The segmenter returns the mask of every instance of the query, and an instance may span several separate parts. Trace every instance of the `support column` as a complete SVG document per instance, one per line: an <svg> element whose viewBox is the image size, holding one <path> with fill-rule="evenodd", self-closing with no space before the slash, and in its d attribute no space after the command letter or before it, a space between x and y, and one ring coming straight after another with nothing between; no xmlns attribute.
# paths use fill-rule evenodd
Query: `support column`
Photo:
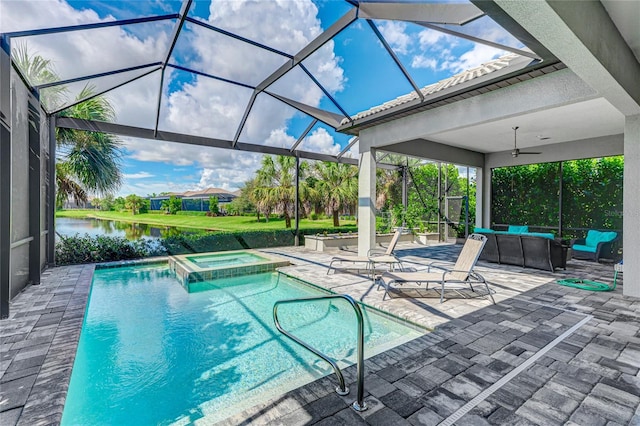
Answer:
<svg viewBox="0 0 640 426"><path fill-rule="evenodd" d="M55 237L56 239L55 226L56 196L56 171L55 167L56 159L56 116L49 116L49 143L48 166L48 174L47 179L48 183L47 192L47 252L47 263L51 266L55 265Z"/></svg>
<svg viewBox="0 0 640 426"><path fill-rule="evenodd" d="M475 218L474 227L484 227L483 219L484 215L484 211L483 211L485 204L483 197L484 197L484 190L483 177L484 175L483 170L485 169L477 167L476 170L476 199Z"/></svg>
<svg viewBox="0 0 640 426"><path fill-rule="evenodd" d="M466 185L465 210L465 238L466 238L470 235L469 226L470 221L469 214L469 208L470 186L470 170L468 166L466 168Z"/></svg>
<svg viewBox="0 0 640 426"><path fill-rule="evenodd" d="M299 195L299 183L300 165L300 161L298 156L295 157L296 163L295 186L295 207L294 211L295 219L295 227L294 246L299 246L299 202L300 204Z"/></svg>
<svg viewBox="0 0 640 426"><path fill-rule="evenodd" d="M405 213L406 212L408 207L408 175L407 170L408 166L404 165L406 166L402 166L402 202ZM403 222L403 226L407 226L405 222Z"/></svg>
<svg viewBox="0 0 640 426"><path fill-rule="evenodd" d="M640 221L640 115L626 116L625 122L624 143L624 166L623 245L624 266L623 281L623 294L629 296L640 297L640 229L638 225Z"/></svg>
<svg viewBox="0 0 640 426"><path fill-rule="evenodd" d="M376 242L376 219L375 214L376 210L375 206L376 194L376 161L374 148L364 148L368 150L360 152L359 172L358 218L358 256L366 256L369 250L375 246ZM362 142L361 138L361 149L363 149Z"/></svg>
<svg viewBox="0 0 640 426"><path fill-rule="evenodd" d="M479 191L476 196L476 202L482 200L481 208L476 207L476 216L480 221L481 227L487 228L491 228L491 208L492 188L491 184L492 176L492 170L486 167L481 170L479 170L477 180L477 185L480 186ZM478 218L478 212L482 215Z"/></svg>
<svg viewBox="0 0 640 426"><path fill-rule="evenodd" d="M12 188L11 179L11 133L10 82L10 58L8 53L10 49L3 38L0 53L0 183L0 301L0 320L9 317L9 306L11 275L10 261L11 243L11 225L10 221L11 209L11 192Z"/></svg>
<svg viewBox="0 0 640 426"><path fill-rule="evenodd" d="M40 221L41 205L41 169L40 158L41 154L40 149L40 124L39 101L33 96L29 96L28 106L29 126L28 134L29 152L29 193L28 197L29 205L28 219L29 223L29 234L32 239L29 246L29 279L30 283L36 285L40 284L40 278L41 270L40 266L41 250L41 225Z"/></svg>

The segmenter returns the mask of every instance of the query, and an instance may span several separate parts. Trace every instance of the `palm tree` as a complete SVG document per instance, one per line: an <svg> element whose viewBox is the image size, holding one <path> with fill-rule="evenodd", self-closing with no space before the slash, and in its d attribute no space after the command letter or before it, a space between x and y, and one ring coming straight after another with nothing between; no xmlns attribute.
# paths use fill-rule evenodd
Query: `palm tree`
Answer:
<svg viewBox="0 0 640 426"><path fill-rule="evenodd" d="M60 81L60 77L56 74L52 61L37 55L30 55L26 43L19 43L12 51L12 59L13 61L32 86L35 86L56 81ZM54 86L40 93L41 102L50 110L57 109L62 103L67 91L66 87L62 86Z"/></svg>
<svg viewBox="0 0 640 426"><path fill-rule="evenodd" d="M277 207L283 212L286 228L291 228L291 217L293 209L295 205L295 178L296 158L287 156L276 156L275 162L272 156L263 156L262 167L257 171L256 180L256 186L254 189L254 198L265 205L271 207ZM309 191L301 179L299 187L299 193L301 198L307 197ZM300 174L303 175L308 166L303 162L300 166Z"/></svg>
<svg viewBox="0 0 640 426"><path fill-rule="evenodd" d="M76 182L71 178L67 163L59 162L56 165L56 182L57 186L56 197L56 209L62 209L66 201L72 196L76 203L82 202L86 202L88 198L85 190Z"/></svg>
<svg viewBox="0 0 640 426"><path fill-rule="evenodd" d="M60 167L56 166L57 202L58 206L72 195L77 202L86 202L88 193L104 195L118 191L122 181L120 166L121 153L119 140L112 135L96 132L89 132L67 129L58 129L56 135L59 155L56 160ZM100 121L115 121L115 111L107 99L101 96L88 99L95 94L95 88L88 85L76 96L76 100L89 99L60 112L61 116ZM60 80L50 60L45 59L38 55L29 55L26 45L19 45L12 54L17 65L32 85L36 85ZM66 91L65 87L59 87L55 90L47 90L43 103L51 109L55 109L62 104L62 98Z"/></svg>
<svg viewBox="0 0 640 426"><path fill-rule="evenodd" d="M62 156L61 160L69 164L70 171L87 191L102 194L112 193L119 189L122 179L120 168L121 150L121 142L114 136L106 133L82 131L67 129L58 129L57 134L58 145L61 151ZM108 122L115 120L115 113L113 108L106 98L98 96L71 107L61 112L61 116ZM77 96L77 100L88 98L94 94L94 88L88 85Z"/></svg>
<svg viewBox="0 0 640 426"><path fill-rule="evenodd" d="M325 208L332 214L334 227L339 227L339 215L340 209L356 202L358 197L358 168L348 164L328 162L322 162L316 164L315 170L318 176L318 180L316 189L320 195L324 200Z"/></svg>

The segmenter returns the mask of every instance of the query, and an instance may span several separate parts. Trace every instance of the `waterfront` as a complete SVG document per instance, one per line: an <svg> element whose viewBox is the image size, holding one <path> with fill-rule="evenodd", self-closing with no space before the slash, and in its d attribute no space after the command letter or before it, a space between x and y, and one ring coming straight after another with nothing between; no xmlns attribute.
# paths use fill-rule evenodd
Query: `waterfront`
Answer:
<svg viewBox="0 0 640 426"><path fill-rule="evenodd" d="M135 240L143 238L150 239L159 239L177 235L183 233L192 233L203 232L203 230L188 228L183 228L168 226L163 226L90 218L76 218L58 217L56 220L56 233L65 237L70 237L78 234L82 236L86 234L92 236L105 235L117 237L123 237L129 240Z"/></svg>

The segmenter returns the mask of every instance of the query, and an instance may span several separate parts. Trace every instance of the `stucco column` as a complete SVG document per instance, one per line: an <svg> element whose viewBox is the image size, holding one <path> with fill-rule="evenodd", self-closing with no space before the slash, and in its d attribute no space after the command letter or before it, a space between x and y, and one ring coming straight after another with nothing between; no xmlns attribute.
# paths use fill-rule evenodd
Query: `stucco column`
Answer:
<svg viewBox="0 0 640 426"><path fill-rule="evenodd" d="M491 228L491 198L492 188L491 186L492 172L491 168L486 167L481 170L478 170L477 181L478 188L481 186L479 192L476 196L476 202L481 199L481 206L476 208L476 219L480 221L481 227L487 228ZM478 219L478 212L480 212L480 216Z"/></svg>
<svg viewBox="0 0 640 426"><path fill-rule="evenodd" d="M484 223L483 222L485 201L484 198L485 186L483 180L484 172L484 168L476 167L476 199L475 222L470 225L469 233L473 233L472 224L476 227L483 227Z"/></svg>
<svg viewBox="0 0 640 426"><path fill-rule="evenodd" d="M366 256L368 251L375 246L376 240L376 220L375 216L376 184L376 167L375 148L363 147L361 138L360 145L359 173L358 214L358 256Z"/></svg>
<svg viewBox="0 0 640 426"><path fill-rule="evenodd" d="M624 178L623 235L624 277L623 295L640 297L640 229L638 225L640 221L640 115L626 116L625 122L624 143Z"/></svg>

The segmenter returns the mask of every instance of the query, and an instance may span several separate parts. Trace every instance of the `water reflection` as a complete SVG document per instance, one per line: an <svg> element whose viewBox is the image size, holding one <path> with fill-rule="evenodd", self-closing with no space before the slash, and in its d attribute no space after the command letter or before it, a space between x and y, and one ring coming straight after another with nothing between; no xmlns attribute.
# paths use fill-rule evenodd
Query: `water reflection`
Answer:
<svg viewBox="0 0 640 426"><path fill-rule="evenodd" d="M106 235L124 237L129 240L135 240L143 238L150 239L156 239L174 236L184 233L197 233L203 231L195 229L153 225L88 218L56 218L56 232L61 235L66 237L78 234L83 235L87 234L91 236Z"/></svg>

